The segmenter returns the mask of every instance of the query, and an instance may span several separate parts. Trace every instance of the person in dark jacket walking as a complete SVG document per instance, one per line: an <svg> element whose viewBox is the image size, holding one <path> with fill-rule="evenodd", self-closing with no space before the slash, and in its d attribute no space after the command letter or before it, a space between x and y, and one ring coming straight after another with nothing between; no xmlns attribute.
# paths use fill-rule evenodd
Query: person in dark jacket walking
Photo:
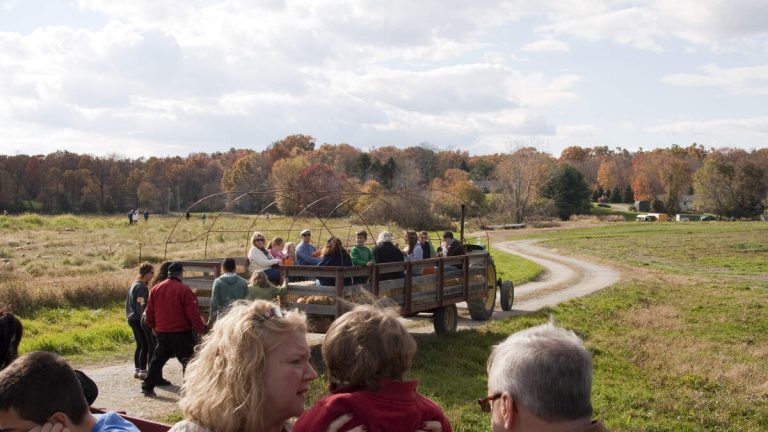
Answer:
<svg viewBox="0 0 768 432"><path fill-rule="evenodd" d="M150 363L148 373L142 385L142 393L146 396L155 396L154 387L161 384L162 369L167 361L174 355L181 364L184 370L193 354L196 338L193 331L201 335L208 331L200 314L197 299L190 287L182 282L183 268L182 263L174 262L168 268L169 278L154 287L148 302L146 311L147 323L155 331L157 339L154 355Z"/></svg>
<svg viewBox="0 0 768 432"><path fill-rule="evenodd" d="M393 235L388 231L384 231L379 234L377 241L377 244L373 250L374 257L377 264L392 262L403 262L405 259L404 255L398 247L394 245ZM405 277L404 272L400 271L394 271L396 272L382 273L380 279L381 280L385 280L400 279Z"/></svg>
<svg viewBox="0 0 768 432"><path fill-rule="evenodd" d="M149 342L141 326L141 318L147 303L149 295L149 290L147 284L154 275L154 268L152 264L145 262L139 266L139 274L131 286L128 291L125 308L126 308L126 318L132 330L136 345L134 353L134 378L142 379L146 378L147 370L148 354L150 350Z"/></svg>

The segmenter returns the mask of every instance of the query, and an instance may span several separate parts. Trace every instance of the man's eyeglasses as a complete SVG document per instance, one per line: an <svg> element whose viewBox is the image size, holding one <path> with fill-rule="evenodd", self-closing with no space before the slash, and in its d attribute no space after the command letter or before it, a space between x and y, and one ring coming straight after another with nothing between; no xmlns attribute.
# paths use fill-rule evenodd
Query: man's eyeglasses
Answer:
<svg viewBox="0 0 768 432"><path fill-rule="evenodd" d="M265 238L256 238L255 241L265 241Z"/></svg>
<svg viewBox="0 0 768 432"><path fill-rule="evenodd" d="M499 393L480 399L478 399L478 403L482 412L491 412L491 406L492 402L501 397L503 393Z"/></svg>

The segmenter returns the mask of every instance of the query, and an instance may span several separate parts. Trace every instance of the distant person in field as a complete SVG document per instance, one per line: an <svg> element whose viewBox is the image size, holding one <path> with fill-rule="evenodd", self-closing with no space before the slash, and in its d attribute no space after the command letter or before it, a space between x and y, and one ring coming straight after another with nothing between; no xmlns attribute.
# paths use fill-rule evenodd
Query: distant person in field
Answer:
<svg viewBox="0 0 768 432"><path fill-rule="evenodd" d="M212 328L219 316L225 313L231 305L237 300L245 299L248 295L248 282L236 273L236 263L234 258L228 257L223 260L222 265L224 273L214 280L212 288L209 319L207 324L209 328Z"/></svg>
<svg viewBox="0 0 768 432"><path fill-rule="evenodd" d="M206 221L206 216L205 212L203 212L200 217L201 223L204 225Z"/></svg>
<svg viewBox="0 0 768 432"><path fill-rule="evenodd" d="M186 211L185 216L186 220L189 221L191 216L190 212L188 211Z"/></svg>
<svg viewBox="0 0 768 432"><path fill-rule="evenodd" d="M306 340L307 325L305 313L297 311L282 312L274 303L257 300L252 302L237 302L226 315L222 316L209 335L205 337L195 356L189 364L182 389L182 397L178 404L182 411L184 420L174 425L170 432L204 432L227 431L282 432L291 431L290 419L303 413L310 382L318 377L310 362L310 349Z"/></svg>
<svg viewBox="0 0 768 432"><path fill-rule="evenodd" d="M74 370L60 357L52 353L39 351L24 355L0 372L0 429L9 432L66 432L139 432L138 428L114 412L108 412L104 414L91 414L79 380Z"/></svg>
<svg viewBox="0 0 768 432"><path fill-rule="evenodd" d="M149 291L148 284L154 275L154 266L147 262L143 262L139 268L139 273L129 288L125 304L126 314L126 319L132 331L136 345L134 352L134 378L141 379L146 378L150 347L148 339L141 325L141 319L149 297Z"/></svg>
<svg viewBox="0 0 768 432"><path fill-rule="evenodd" d="M263 271L271 282L275 284L280 284L280 276L279 266L283 260L275 258L271 255L266 247L266 236L261 232L255 231L251 238L251 247L248 252L249 268L251 274L259 271Z"/></svg>
<svg viewBox="0 0 768 432"><path fill-rule="evenodd" d="M142 385L142 393L147 396L155 396L154 387L158 385L166 385L171 383L161 381L163 367L170 358L175 356L185 369L193 354L196 341L195 332L202 335L207 331L206 326L201 317L197 300L190 287L182 282L183 268L182 263L174 262L168 268L168 278L152 288L146 310L147 322L156 334L157 343L153 357L150 363L148 373Z"/></svg>
<svg viewBox="0 0 768 432"><path fill-rule="evenodd" d="M377 241L377 244L373 250L374 259L377 264L392 262L403 262L405 258L402 252L398 247L394 245L394 240L392 235L389 231L384 231L379 234ZM380 280L386 280L401 279L405 277L405 276L403 271L394 271L396 272L381 273Z"/></svg>
<svg viewBox="0 0 768 432"><path fill-rule="evenodd" d="M452 427L440 406L417 392L418 381L409 381L404 378L410 368L417 349L416 341L400 321L396 310L378 308L368 305L364 305L342 315L331 324L322 346L322 354L328 379L330 395L322 399L299 417L292 432L308 432L325 430L335 420L345 415L353 415L341 430L346 431L350 429L386 432L408 432L426 429L450 432Z"/></svg>
<svg viewBox="0 0 768 432"><path fill-rule="evenodd" d="M145 210L143 214L143 215L145 222L147 222L149 217L149 211L147 210Z"/></svg>
<svg viewBox="0 0 768 432"><path fill-rule="evenodd" d="M133 224L133 214L134 210L130 210L128 213L129 226Z"/></svg>
<svg viewBox="0 0 768 432"><path fill-rule="evenodd" d="M488 396L478 401L482 410L491 413L491 423L493 432L540 431L585 432L606 432L606 428L599 422L592 420L591 390L593 366L591 353L584 347L581 339L572 332L548 323L517 332L511 335L503 342L493 347L488 360Z"/></svg>
<svg viewBox="0 0 768 432"><path fill-rule="evenodd" d="M139 210L137 209L133 211L132 216L132 223L134 224L138 224Z"/></svg>

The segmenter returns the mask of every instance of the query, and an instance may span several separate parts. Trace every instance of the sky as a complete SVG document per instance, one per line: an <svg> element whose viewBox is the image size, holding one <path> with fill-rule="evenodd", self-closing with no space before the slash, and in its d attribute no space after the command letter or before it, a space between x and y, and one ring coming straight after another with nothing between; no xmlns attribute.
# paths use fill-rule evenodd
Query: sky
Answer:
<svg viewBox="0 0 768 432"><path fill-rule="evenodd" d="M59 150L130 158L179 155L244 148L260 151L285 136L300 133L314 136L318 145L348 143L365 151L384 146L410 147L425 144L436 150L459 150L478 155L512 151L519 146L533 146L557 156L567 146L649 149L697 143L709 148L734 147L749 149L768 147L768 0L551 0L417 0L266 0L262 1L150 0L0 0L0 154L45 154Z"/></svg>

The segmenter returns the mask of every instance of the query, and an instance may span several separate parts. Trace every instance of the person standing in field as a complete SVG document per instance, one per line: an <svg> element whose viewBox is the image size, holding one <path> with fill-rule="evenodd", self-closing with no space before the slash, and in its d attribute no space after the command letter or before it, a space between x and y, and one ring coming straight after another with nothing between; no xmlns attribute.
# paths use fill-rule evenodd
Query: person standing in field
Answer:
<svg viewBox="0 0 768 432"><path fill-rule="evenodd" d="M134 378L141 379L146 378L147 370L148 357L150 349L149 342L141 325L141 318L147 303L149 295L149 290L147 284L154 275L154 268L152 264L145 262L139 266L139 274L129 288L125 305L127 321L133 333L136 345L134 352Z"/></svg>
<svg viewBox="0 0 768 432"><path fill-rule="evenodd" d="M146 305L141 318L141 325L148 342L148 354L147 358L149 366L154 354L154 352L157 342L154 332L147 322L146 315ZM170 261L163 261L155 273L149 284L149 294L151 297L152 289L161 282L168 278L168 268L172 262ZM157 381L159 385L170 385L170 382L164 379L161 374Z"/></svg>
<svg viewBox="0 0 768 432"><path fill-rule="evenodd" d="M145 222L147 222L149 217L149 211L147 210L145 210L143 214Z"/></svg>
<svg viewBox="0 0 768 432"><path fill-rule="evenodd" d="M197 300L190 287L182 282L183 268L182 263L174 262L168 268L169 278L152 288L146 311L147 322L156 334L157 344L147 375L141 387L142 393L147 396L155 396L154 387L161 384L162 370L165 364L172 356L176 357L184 369L192 356L196 342L195 332L201 335L208 331L201 317Z"/></svg>
<svg viewBox="0 0 768 432"><path fill-rule="evenodd" d="M234 301L247 298L248 292L248 282L236 273L236 263L234 258L228 257L223 260L222 267L225 273L214 280L212 288L210 312L208 323L208 328L212 328L219 316L225 313Z"/></svg>

